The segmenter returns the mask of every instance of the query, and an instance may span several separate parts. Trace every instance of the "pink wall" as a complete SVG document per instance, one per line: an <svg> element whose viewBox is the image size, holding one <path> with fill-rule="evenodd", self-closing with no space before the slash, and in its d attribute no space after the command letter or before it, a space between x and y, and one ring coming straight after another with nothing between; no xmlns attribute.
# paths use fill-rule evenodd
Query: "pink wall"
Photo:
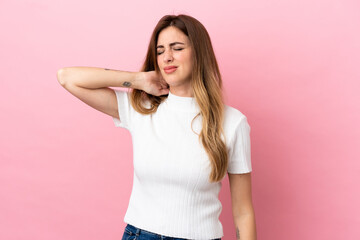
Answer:
<svg viewBox="0 0 360 240"><path fill-rule="evenodd" d="M67 66L90 66L114 68L120 70L137 71L141 65L152 29L163 14L191 14L203 23L211 36L224 79L227 104L236 107L247 116L252 129L253 195L259 239L293 240L316 239L360 239L359 196L360 116L360 33L359 2L347 0L249 1L163 1L74 1L18 0L0 2L1 89L0 102L1 120L0 133L0 239L75 240L121 239L125 224L123 220L130 194L132 179L132 146L130 133L123 129L115 127L110 117L89 107L66 91L57 82L56 73L59 68ZM226 177L220 197L223 204L223 211L220 219L224 226L225 240L236 239L231 213L229 185Z"/></svg>

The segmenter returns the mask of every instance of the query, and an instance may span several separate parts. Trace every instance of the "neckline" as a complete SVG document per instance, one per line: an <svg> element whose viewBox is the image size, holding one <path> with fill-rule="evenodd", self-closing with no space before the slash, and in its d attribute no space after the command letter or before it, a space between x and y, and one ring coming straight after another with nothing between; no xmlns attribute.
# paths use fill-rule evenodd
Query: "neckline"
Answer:
<svg viewBox="0 0 360 240"><path fill-rule="evenodd" d="M168 97L167 98L165 102L167 106L176 111L187 112L199 112L199 107L194 97L186 97L175 95L169 91Z"/></svg>

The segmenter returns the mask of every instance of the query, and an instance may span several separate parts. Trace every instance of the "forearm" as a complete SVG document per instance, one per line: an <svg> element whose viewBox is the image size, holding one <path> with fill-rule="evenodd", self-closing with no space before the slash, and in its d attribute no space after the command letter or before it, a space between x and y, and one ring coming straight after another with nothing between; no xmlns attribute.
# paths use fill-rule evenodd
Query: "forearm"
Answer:
<svg viewBox="0 0 360 240"><path fill-rule="evenodd" d="M76 85L76 86L93 89L108 87L123 87L130 88L141 89L141 82L142 72L130 72L110 69L94 67L66 67L59 70L57 75L59 82L63 85L69 82Z"/></svg>
<svg viewBox="0 0 360 240"><path fill-rule="evenodd" d="M256 227L255 214L249 214L240 216L239 217L234 219L234 223L236 228L236 234L237 240L255 240L257 239L256 232Z"/></svg>

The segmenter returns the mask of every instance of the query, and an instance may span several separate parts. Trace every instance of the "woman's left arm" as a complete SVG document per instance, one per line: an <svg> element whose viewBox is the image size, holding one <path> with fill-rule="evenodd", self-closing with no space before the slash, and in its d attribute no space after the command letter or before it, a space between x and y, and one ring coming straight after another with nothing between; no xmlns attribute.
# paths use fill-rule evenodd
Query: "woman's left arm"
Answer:
<svg viewBox="0 0 360 240"><path fill-rule="evenodd" d="M252 202L251 179L251 171L250 173L240 174L234 174L228 173L231 194L232 210L236 232L237 240L257 240L256 231L256 226L255 215L253 206Z"/></svg>

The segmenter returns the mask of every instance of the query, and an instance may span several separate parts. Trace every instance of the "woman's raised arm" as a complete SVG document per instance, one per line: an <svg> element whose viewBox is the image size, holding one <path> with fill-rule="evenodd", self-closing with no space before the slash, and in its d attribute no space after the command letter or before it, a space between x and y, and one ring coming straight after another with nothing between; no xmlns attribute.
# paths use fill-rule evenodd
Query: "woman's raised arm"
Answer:
<svg viewBox="0 0 360 240"><path fill-rule="evenodd" d="M118 104L114 90L108 87L121 87L142 89L143 77L143 72L131 72L93 67L66 67L58 70L57 75L58 82L68 91L73 95L88 105L104 113L113 117L119 118L118 111Z"/></svg>
<svg viewBox="0 0 360 240"><path fill-rule="evenodd" d="M58 82L68 91L73 95L88 105L104 113L113 117L119 118L118 111L118 105L115 92L110 87L119 87L132 88L142 90L150 94L158 96L168 94L169 90L168 85L164 80L161 75L154 71L142 72L132 72L94 67L66 67L58 70L57 75Z"/></svg>
<svg viewBox="0 0 360 240"><path fill-rule="evenodd" d="M132 72L116 70L104 68L92 67L66 67L58 70L57 75L58 80L61 85L65 87L68 84L73 84L79 87L82 87L90 89L96 89L106 87L121 87L141 89L141 72Z"/></svg>

